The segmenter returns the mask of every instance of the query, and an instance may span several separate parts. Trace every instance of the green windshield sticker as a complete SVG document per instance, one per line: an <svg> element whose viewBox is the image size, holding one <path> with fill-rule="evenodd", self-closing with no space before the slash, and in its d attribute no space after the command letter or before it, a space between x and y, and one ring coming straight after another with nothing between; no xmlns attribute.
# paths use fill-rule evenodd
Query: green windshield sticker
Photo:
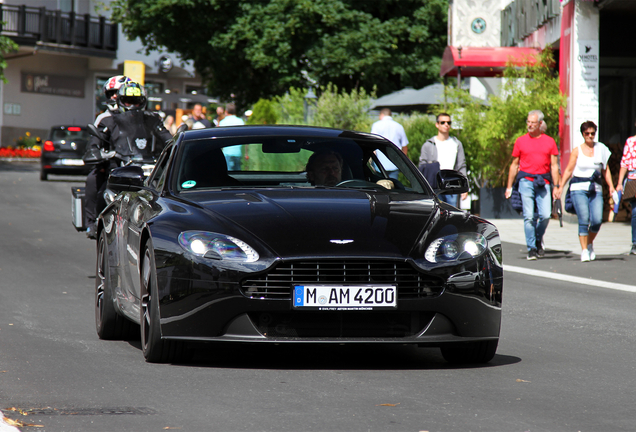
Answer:
<svg viewBox="0 0 636 432"><path fill-rule="evenodd" d="M195 186L196 185L196 181L189 180L191 181L187 181L182 184L182 188L191 188Z"/></svg>

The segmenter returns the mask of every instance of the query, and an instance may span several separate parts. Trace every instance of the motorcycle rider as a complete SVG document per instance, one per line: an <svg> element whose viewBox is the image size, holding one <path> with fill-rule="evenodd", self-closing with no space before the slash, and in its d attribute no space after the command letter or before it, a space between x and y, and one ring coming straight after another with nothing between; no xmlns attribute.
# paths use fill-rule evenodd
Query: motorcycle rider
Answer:
<svg viewBox="0 0 636 432"><path fill-rule="evenodd" d="M85 190L84 212L87 217L88 223L87 236L94 239L95 233L94 222L96 218L95 210L98 193L108 176L109 168L106 163L98 163L92 162L86 157L91 154L87 151L84 157L86 165L93 163L93 167L87 176ZM104 84L103 89L104 95L107 99L106 103L107 109L95 118L94 126L98 127L103 119L120 113L117 101L117 93L121 86L132 81L129 77L123 75L111 76Z"/></svg>
<svg viewBox="0 0 636 432"><path fill-rule="evenodd" d="M103 87L104 94L107 100L106 103L107 109L96 118L94 125L98 126L103 118L120 112L117 102L117 93L120 87L124 84L132 82L132 78L122 75L110 77L104 84Z"/></svg>
<svg viewBox="0 0 636 432"><path fill-rule="evenodd" d="M116 167L133 160L147 160L154 159L163 149L172 136L166 129L160 116L153 112L144 110L147 102L146 92L142 86L135 82L126 82L119 87L116 98L118 110L111 110L111 115L102 117L97 127L105 142L96 137L91 137L84 159L86 164L96 164L95 174L90 183L88 177L85 192L85 213L88 226L87 236L92 239L96 239L96 218L106 205L103 196L110 171Z"/></svg>

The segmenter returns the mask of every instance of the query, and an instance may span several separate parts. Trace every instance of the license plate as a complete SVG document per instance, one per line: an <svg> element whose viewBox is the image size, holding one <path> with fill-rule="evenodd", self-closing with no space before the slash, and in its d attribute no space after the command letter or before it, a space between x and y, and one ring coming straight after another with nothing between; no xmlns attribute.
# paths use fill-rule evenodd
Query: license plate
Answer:
<svg viewBox="0 0 636 432"><path fill-rule="evenodd" d="M393 285L375 285L353 286L329 285L310 285L308 286L295 286L294 290L293 307L299 309L332 310L336 311L341 310L369 310L397 308L397 288Z"/></svg>
<svg viewBox="0 0 636 432"><path fill-rule="evenodd" d="M60 159L58 163L62 165L71 166L84 166L84 164L83 160L79 159Z"/></svg>

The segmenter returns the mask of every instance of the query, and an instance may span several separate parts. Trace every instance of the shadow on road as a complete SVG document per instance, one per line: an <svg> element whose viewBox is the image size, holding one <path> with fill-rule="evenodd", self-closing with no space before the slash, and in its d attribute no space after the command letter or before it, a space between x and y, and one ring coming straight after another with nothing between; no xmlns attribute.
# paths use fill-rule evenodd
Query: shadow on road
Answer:
<svg viewBox="0 0 636 432"><path fill-rule="evenodd" d="M288 370L438 370L484 368L510 365L521 362L521 358L505 355L497 355L489 364L465 365L453 365L446 362L442 357L438 348L419 348L409 345L346 345L292 344L275 345L271 344L244 344L211 343L194 345L194 358L190 361L178 365L185 367L203 367L237 369ZM140 341L130 341L129 343L139 349L142 357Z"/></svg>

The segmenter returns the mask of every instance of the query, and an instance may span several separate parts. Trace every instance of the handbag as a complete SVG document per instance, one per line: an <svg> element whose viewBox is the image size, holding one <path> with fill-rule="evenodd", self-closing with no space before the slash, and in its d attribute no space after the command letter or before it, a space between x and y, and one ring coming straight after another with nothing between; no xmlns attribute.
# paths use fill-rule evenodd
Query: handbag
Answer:
<svg viewBox="0 0 636 432"><path fill-rule="evenodd" d="M636 180L634 179L628 179L624 186L623 190L622 199L625 200L631 200L635 198L636 196Z"/></svg>

